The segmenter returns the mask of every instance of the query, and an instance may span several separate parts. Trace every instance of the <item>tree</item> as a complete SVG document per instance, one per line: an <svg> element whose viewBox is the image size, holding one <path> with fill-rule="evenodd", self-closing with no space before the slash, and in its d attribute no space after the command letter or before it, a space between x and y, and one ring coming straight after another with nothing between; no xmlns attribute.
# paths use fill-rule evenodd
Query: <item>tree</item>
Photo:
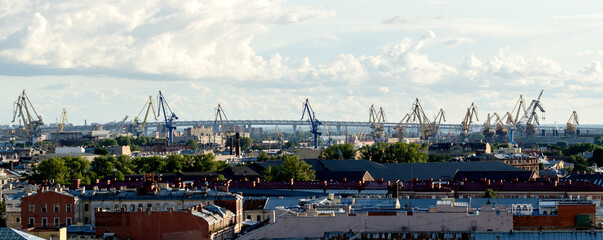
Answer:
<svg viewBox="0 0 603 240"><path fill-rule="evenodd" d="M437 154L429 154L428 157L428 162L446 162L451 159L450 155L446 154L441 154L443 155Z"/></svg>
<svg viewBox="0 0 603 240"><path fill-rule="evenodd" d="M593 151L593 155L591 159L597 166L603 166L603 148L599 147L598 147Z"/></svg>
<svg viewBox="0 0 603 240"><path fill-rule="evenodd" d="M114 139L108 138L104 138L106 139L102 139L98 141L98 146L114 146L118 145L116 140Z"/></svg>
<svg viewBox="0 0 603 240"><path fill-rule="evenodd" d="M95 173L98 178L104 178L102 177L112 176L116 169L115 166L114 162L117 162L116 161L115 157L111 156L97 156L99 157L95 157L91 164L92 168L91 170Z"/></svg>
<svg viewBox="0 0 603 240"><path fill-rule="evenodd" d="M281 179L281 172L277 165L276 167L269 166L262 174L262 179L266 181L276 181Z"/></svg>
<svg viewBox="0 0 603 240"><path fill-rule="evenodd" d="M336 144L332 145L321 151L319 158L324 159L333 159L342 160L351 159L355 159L355 158L357 151L354 146L355 145L347 143L345 144Z"/></svg>
<svg viewBox="0 0 603 240"><path fill-rule="evenodd" d="M52 180L56 183L61 184L69 184L66 180L66 175L68 174L67 169L62 159L54 157L44 160L39 164L33 166L31 171L32 173L29 177L30 180L34 180L36 182L42 182L46 180Z"/></svg>
<svg viewBox="0 0 603 240"><path fill-rule="evenodd" d="M484 193L483 198L498 198L498 193L492 189L488 188Z"/></svg>
<svg viewBox="0 0 603 240"><path fill-rule="evenodd" d="M599 146L603 146L603 135L598 135L600 136L596 136L594 140L594 143Z"/></svg>
<svg viewBox="0 0 603 240"><path fill-rule="evenodd" d="M193 139L189 139L187 143L185 144L188 145L190 150L196 150L198 149L198 145L196 141Z"/></svg>
<svg viewBox="0 0 603 240"><path fill-rule="evenodd" d="M95 147L94 154L101 155L108 155L110 154L109 150L106 149L101 147L97 147L96 149Z"/></svg>
<svg viewBox="0 0 603 240"><path fill-rule="evenodd" d="M363 159L381 163L406 163L427 162L428 158L427 153L427 146L416 143L409 143L399 142L397 143L376 143L370 146L365 146L360 149L360 153Z"/></svg>
<svg viewBox="0 0 603 240"><path fill-rule="evenodd" d="M579 172L586 171L588 167L588 162L583 156L579 155L575 154L577 155L572 155L566 158L566 162L572 163L574 164L574 168L571 170L574 172Z"/></svg>
<svg viewBox="0 0 603 240"><path fill-rule="evenodd" d="M247 137L241 137L240 140L240 146L242 150L246 150L250 148L251 147L253 142L251 138Z"/></svg>
<svg viewBox="0 0 603 240"><path fill-rule="evenodd" d="M286 155L282 157L283 161L279 168L282 172L282 176L286 179L291 179L292 177L294 181L311 181L315 179L315 170L311 169L311 165L308 164L304 161L295 156L290 155Z"/></svg>
<svg viewBox="0 0 603 240"><path fill-rule="evenodd" d="M117 145L122 146L131 146L132 144L132 138L128 136L119 136L115 138Z"/></svg>

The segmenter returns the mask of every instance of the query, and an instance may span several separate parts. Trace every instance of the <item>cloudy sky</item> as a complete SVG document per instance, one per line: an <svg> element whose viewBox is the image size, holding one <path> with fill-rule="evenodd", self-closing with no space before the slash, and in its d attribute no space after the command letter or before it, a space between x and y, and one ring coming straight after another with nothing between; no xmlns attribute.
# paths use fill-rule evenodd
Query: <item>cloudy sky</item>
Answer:
<svg viewBox="0 0 603 240"><path fill-rule="evenodd" d="M472 102L476 102L481 122L492 112L504 113L511 110L520 94L531 101L544 88L542 100L546 111L544 123L565 123L574 109L579 113L581 123L603 123L603 68L600 63L603 59L603 5L598 1L446 1L433 0L401 1L318 1L224 0L184 1L102 1L70 0L58 1L0 0L0 124L9 124L12 119L13 102L24 88L35 107L47 123L55 122L64 107L71 123L118 121L124 117L137 115L148 97L162 90L173 110L183 120L213 120L214 108L220 102L230 119L299 119L303 100L309 97L319 119L367 121L370 104L383 107L390 122L399 121L409 110L414 99L419 98L428 116L433 116L442 107L449 123L460 123L467 108Z"/></svg>

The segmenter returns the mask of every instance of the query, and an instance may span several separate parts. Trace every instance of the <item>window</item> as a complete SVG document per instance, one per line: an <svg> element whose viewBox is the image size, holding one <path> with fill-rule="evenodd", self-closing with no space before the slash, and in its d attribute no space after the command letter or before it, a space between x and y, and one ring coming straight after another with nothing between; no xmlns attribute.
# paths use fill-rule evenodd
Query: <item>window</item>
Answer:
<svg viewBox="0 0 603 240"><path fill-rule="evenodd" d="M156 203L155 206L155 210L161 210L161 208L160 203Z"/></svg>
<svg viewBox="0 0 603 240"><path fill-rule="evenodd" d="M87 211L85 212L89 211L89 204L84 204L84 211Z"/></svg>
<svg viewBox="0 0 603 240"><path fill-rule="evenodd" d="M48 227L48 221L46 217L43 217L42 220L42 227Z"/></svg>
<svg viewBox="0 0 603 240"><path fill-rule="evenodd" d="M68 213L72 211L72 205L70 204L66 204L66 212L68 212Z"/></svg>
<svg viewBox="0 0 603 240"><path fill-rule="evenodd" d="M59 217L55 217L54 220L54 227L56 227L60 226L60 218Z"/></svg>
<svg viewBox="0 0 603 240"><path fill-rule="evenodd" d="M119 209L119 204L114 204L114 211L120 210Z"/></svg>
<svg viewBox="0 0 603 240"><path fill-rule="evenodd" d="M16 220L17 223L20 223L20 218L17 217Z"/></svg>
<svg viewBox="0 0 603 240"><path fill-rule="evenodd" d="M41 211L42 213L46 213L47 211L47 205L45 204L41 204Z"/></svg>
<svg viewBox="0 0 603 240"><path fill-rule="evenodd" d="M147 204L147 210L152 210L152 204Z"/></svg>
<svg viewBox="0 0 603 240"><path fill-rule="evenodd" d="M29 204L29 212L35 212L35 204Z"/></svg>
<svg viewBox="0 0 603 240"><path fill-rule="evenodd" d="M261 216L259 215L257 215L257 219L256 217L257 222L261 222Z"/></svg>
<svg viewBox="0 0 603 240"><path fill-rule="evenodd" d="M29 227L34 227L35 223L35 219L34 217L30 217L29 220L28 228Z"/></svg>
<svg viewBox="0 0 603 240"><path fill-rule="evenodd" d="M138 208L141 209L143 208L143 204L138 204Z"/></svg>
<svg viewBox="0 0 603 240"><path fill-rule="evenodd" d="M132 204L130 206L130 211L133 211L131 212L135 211L135 206L136 205Z"/></svg>
<svg viewBox="0 0 603 240"><path fill-rule="evenodd" d="M247 219L251 219L251 215L247 215Z"/></svg>
<svg viewBox="0 0 603 240"><path fill-rule="evenodd" d="M88 217L84 217L84 222L85 224L89 224L90 222L89 223L89 218Z"/></svg>
<svg viewBox="0 0 603 240"><path fill-rule="evenodd" d="M69 217L67 217L66 220L66 224L67 226L71 226L72 224L72 219Z"/></svg>
<svg viewBox="0 0 603 240"><path fill-rule="evenodd" d="M54 212L56 213L60 212L60 204L54 204Z"/></svg>

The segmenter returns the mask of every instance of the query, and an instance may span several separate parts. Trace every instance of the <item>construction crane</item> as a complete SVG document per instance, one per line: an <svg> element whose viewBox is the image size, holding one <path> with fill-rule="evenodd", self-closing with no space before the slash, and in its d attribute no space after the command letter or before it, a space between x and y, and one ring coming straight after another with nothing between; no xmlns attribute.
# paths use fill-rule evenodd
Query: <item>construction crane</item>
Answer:
<svg viewBox="0 0 603 240"><path fill-rule="evenodd" d="M132 127L134 130L136 136L141 136L144 131L148 118L150 112L152 110L155 121L157 121L157 115L155 111L155 107L153 101L152 96L149 96L149 97L145 104L139 113L134 119L133 122ZM143 112L145 112L144 117L144 118L141 124L140 119L140 118Z"/></svg>
<svg viewBox="0 0 603 240"><path fill-rule="evenodd" d="M382 107L381 109L381 106L378 112L372 104L369 110L369 121L371 129L372 129L371 133L372 139L373 137L374 142L386 142L386 138L383 123L387 121L386 120L385 114Z"/></svg>
<svg viewBox="0 0 603 240"><path fill-rule="evenodd" d="M122 132L123 128L124 125L129 116L126 115L117 125L114 129L109 132L109 135L112 137L116 137Z"/></svg>
<svg viewBox="0 0 603 240"><path fill-rule="evenodd" d="M531 136L535 135L536 129L536 125L539 125L539 119L537 111L544 113L545 111L541 104L540 100L543 93L543 89L539 95L537 99L532 101L527 109L527 114L523 116L524 117L519 120L519 125L523 128L524 128L525 133L527 136Z"/></svg>
<svg viewBox="0 0 603 240"><path fill-rule="evenodd" d="M471 125L473 122L474 115L476 121L479 121L478 116L476 104L472 103L469 108L468 108L464 119L461 124L462 127L461 132L462 138L464 139L468 137L470 133L471 129Z"/></svg>
<svg viewBox="0 0 603 240"><path fill-rule="evenodd" d="M215 109L216 115L215 113L215 118L214 125L217 126L219 120L219 124L220 130L222 134L222 139L221 144L224 145L224 141L229 138L229 137L234 130L232 126L231 126L227 117L223 109L219 103Z"/></svg>
<svg viewBox="0 0 603 240"><path fill-rule="evenodd" d="M567 135L572 136L576 134L576 128L578 124L579 126L578 116L576 111L573 111L570 117L567 122L565 131L565 135Z"/></svg>
<svg viewBox="0 0 603 240"><path fill-rule="evenodd" d="M23 127L30 142L32 144L34 143L34 139L40 135L41 130L41 126L44 125L41 115L38 115L25 92L24 89L22 93L14 103L13 116L12 122L15 122L16 119L20 117L23 123Z"/></svg>
<svg viewBox="0 0 603 240"><path fill-rule="evenodd" d="M446 123L445 112L443 109L439 109L441 110L438 113L434 118L434 122L433 123L434 127L434 131L436 135L436 142L440 137L440 127L442 120Z"/></svg>
<svg viewBox="0 0 603 240"><path fill-rule="evenodd" d="M313 134L314 138L314 148L317 149L318 147L318 137L322 134L319 130L319 125L323 124L315 117L315 113L312 108L309 102L309 99L306 99L303 105L302 110L302 115L301 120L303 120L306 113L307 111L308 121L310 122L311 126L311 133Z"/></svg>
<svg viewBox="0 0 603 240"><path fill-rule="evenodd" d="M58 131L61 132L64 130L65 123L66 125L68 122L67 115L67 113L64 107L62 113L61 118L61 122L57 125L58 127Z"/></svg>
<svg viewBox="0 0 603 240"><path fill-rule="evenodd" d="M157 117L158 117L163 113L165 123L165 127L167 130L169 134L169 143L173 143L173 136L174 130L177 128L173 124L174 121L178 119L177 115L173 112L172 111L161 91L159 91L157 104L158 106Z"/></svg>
<svg viewBox="0 0 603 240"><path fill-rule="evenodd" d="M326 146L331 146L332 144L332 139L330 134L329 127L327 124L328 123L324 123L323 127L324 127L327 137L327 141Z"/></svg>

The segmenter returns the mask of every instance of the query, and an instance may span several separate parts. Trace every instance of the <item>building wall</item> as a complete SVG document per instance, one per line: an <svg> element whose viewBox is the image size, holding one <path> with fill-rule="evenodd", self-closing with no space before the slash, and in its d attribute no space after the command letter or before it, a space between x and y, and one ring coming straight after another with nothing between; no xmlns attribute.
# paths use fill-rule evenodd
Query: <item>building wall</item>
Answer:
<svg viewBox="0 0 603 240"><path fill-rule="evenodd" d="M28 228L30 218L34 218L34 225L30 227L41 228L53 228L61 226L65 226L68 217L71 219L72 224L78 222L75 218L76 206L76 199L75 197L51 191L44 192L40 191L35 194L22 197L21 210L21 228L24 229ZM47 218L47 226L43 227L43 218ZM54 221L55 217L59 219L59 225L55 225ZM46 204L46 212L42 212L42 205ZM71 205L71 210L67 213L67 204ZM58 212L55 212L55 203L59 206Z"/></svg>
<svg viewBox="0 0 603 240"><path fill-rule="evenodd" d="M535 216L513 216L513 222L514 228L519 230L528 229L538 229L542 227L544 229L572 229L576 227L576 216L583 214L590 214L594 218L596 211L596 207L593 203L589 205L557 205L557 211L558 209L557 215Z"/></svg>
<svg viewBox="0 0 603 240"><path fill-rule="evenodd" d="M180 211L142 212L144 211L130 212L121 211L119 212L96 212L96 236L101 237L106 233L113 233L122 239L144 239L148 240L157 239L173 240L184 239L209 239L209 225L204 219L193 215L190 210L189 212Z"/></svg>
<svg viewBox="0 0 603 240"><path fill-rule="evenodd" d="M494 211L480 211L479 215L473 215L462 212L445 212L439 213L416 212L407 214L406 212L372 213L364 213L306 217L307 216L294 216L286 214L284 216L276 217L276 222L241 237L239 239L287 238L314 237L316 238L323 237L325 232L368 232L372 231L389 232L412 231L490 231L509 231L513 229L513 219L511 215L505 211L496 212ZM283 213L276 213L277 216Z"/></svg>

